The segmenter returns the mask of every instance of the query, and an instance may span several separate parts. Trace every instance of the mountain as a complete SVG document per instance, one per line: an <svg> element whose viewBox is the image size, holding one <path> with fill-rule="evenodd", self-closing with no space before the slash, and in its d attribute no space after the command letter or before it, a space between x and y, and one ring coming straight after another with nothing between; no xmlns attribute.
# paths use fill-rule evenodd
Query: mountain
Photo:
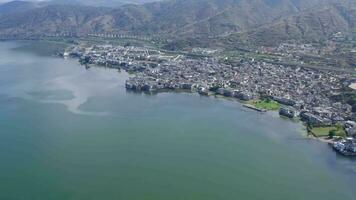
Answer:
<svg viewBox="0 0 356 200"><path fill-rule="evenodd" d="M53 0L49 2L49 4L66 5L88 6L99 7L109 7L113 8L128 4L142 4L156 1L160 1L158 0Z"/></svg>
<svg viewBox="0 0 356 200"><path fill-rule="evenodd" d="M17 0L13 1L11 1L4 3L0 3L0 14L9 14L13 13L26 11L37 8L44 7L44 6L57 5L86 6L97 7L116 8L121 6L124 5L130 4L134 4L138 5L147 3L159 1L160 0L48 0L40 1L32 0L34 1L29 0L25 1Z"/></svg>
<svg viewBox="0 0 356 200"><path fill-rule="evenodd" d="M38 37L48 34L58 34L69 33L80 36L93 33L148 35L170 38L176 41L189 39L195 41L198 37L210 41L206 38L219 38L233 42L236 38L256 42L263 41L276 42L291 39L313 39L330 35L338 31L352 31L355 26L355 13L354 0L169 0L138 5L134 4L125 5L115 8L101 8L89 6L69 5L50 5L25 11L21 13L10 13L0 17L0 38L15 38Z"/></svg>
<svg viewBox="0 0 356 200"><path fill-rule="evenodd" d="M162 33L174 36L189 36L193 35L198 36L218 35L241 31L245 31L249 29L258 27L262 25L270 23L282 17L288 16L292 14L296 14L309 8L329 2L328 0L173 0L169 1L159 2L144 5L144 6L137 6L134 10L141 10L146 16L150 17L149 20L145 19L145 24L139 28L153 34Z"/></svg>
<svg viewBox="0 0 356 200"><path fill-rule="evenodd" d="M0 15L9 14L18 12L22 12L40 7L40 4L38 3L26 1L10 1L12 2L3 3L5 4L0 4Z"/></svg>
<svg viewBox="0 0 356 200"><path fill-rule="evenodd" d="M100 8L77 6L52 5L41 8L34 9L21 13L15 13L0 17L0 35L4 35L9 38L24 38L36 35L40 35L62 33L75 33L79 34L83 33L87 33L95 31L105 32L110 30L108 28L104 28L106 21L106 14L109 9Z"/></svg>
<svg viewBox="0 0 356 200"><path fill-rule="evenodd" d="M344 33L356 33L356 2L352 1L339 1L339 2L326 5L320 7L297 15L281 19L274 23L250 31L246 34L249 39L257 44L272 45L275 43L279 43L283 41L290 40L317 41L329 38L334 34L339 32Z"/></svg>

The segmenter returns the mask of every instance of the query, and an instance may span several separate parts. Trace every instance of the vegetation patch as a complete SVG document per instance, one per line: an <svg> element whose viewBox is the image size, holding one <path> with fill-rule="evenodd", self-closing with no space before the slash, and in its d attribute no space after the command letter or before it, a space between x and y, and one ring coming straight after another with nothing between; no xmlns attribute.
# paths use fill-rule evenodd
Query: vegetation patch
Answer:
<svg viewBox="0 0 356 200"><path fill-rule="evenodd" d="M331 137L335 136L346 137L346 133L342 126L340 125L335 125L337 126L320 127L315 127L311 129L312 134L317 137L324 137L328 136Z"/></svg>
<svg viewBox="0 0 356 200"><path fill-rule="evenodd" d="M257 100L249 101L248 103L256 107L256 108L268 110L279 110L281 106L280 105L278 102L268 99L263 99L265 100Z"/></svg>

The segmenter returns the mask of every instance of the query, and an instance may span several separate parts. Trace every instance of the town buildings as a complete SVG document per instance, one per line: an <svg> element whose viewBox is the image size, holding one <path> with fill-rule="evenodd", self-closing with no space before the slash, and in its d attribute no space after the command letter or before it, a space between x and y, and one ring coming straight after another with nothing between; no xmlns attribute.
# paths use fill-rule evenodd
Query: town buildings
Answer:
<svg viewBox="0 0 356 200"><path fill-rule="evenodd" d="M271 64L249 60L235 60L231 65L214 56L198 58L191 58L178 54L169 54L153 49L143 47L101 45L97 46L76 46L68 50L67 54L79 57L82 64L92 64L120 68L134 74L126 83L126 89L131 90L149 92L157 92L171 90L180 90L198 92L204 95L217 94L246 101L262 97L272 99L283 105L280 114L292 118L298 116L309 125L322 126L343 123L356 120L356 114L352 111L352 107L345 102L334 100L333 96L339 94L347 82L352 81L352 75L344 73ZM350 128L349 132L353 133L354 128Z"/></svg>

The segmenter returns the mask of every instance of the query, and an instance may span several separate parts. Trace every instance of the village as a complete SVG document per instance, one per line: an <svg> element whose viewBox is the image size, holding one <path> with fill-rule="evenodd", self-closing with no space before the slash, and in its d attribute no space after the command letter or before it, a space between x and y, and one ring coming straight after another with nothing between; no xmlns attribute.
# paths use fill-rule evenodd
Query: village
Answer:
<svg viewBox="0 0 356 200"><path fill-rule="evenodd" d="M356 149L356 129L356 113L354 108L350 105L333 97L340 95L344 89L355 83L356 80L352 74L340 72L279 65L257 61L253 59L232 59L215 56L192 57L185 55L164 52L153 48L144 47L101 45L78 45L67 49L63 55L79 58L80 62L85 65L97 65L122 69L134 75L126 81L126 89L138 92L154 93L168 91L183 91L196 92L202 95L219 95L240 100L246 103L258 100L279 103L279 115L289 118L300 118L311 131L313 127L331 127L342 125L344 133L341 137L345 140L337 140L334 146L345 146L349 148L334 148L343 152L348 151L343 155L355 155ZM252 104L248 106L263 112L269 110ZM325 136L342 139L331 130ZM209 55L214 51L207 51Z"/></svg>

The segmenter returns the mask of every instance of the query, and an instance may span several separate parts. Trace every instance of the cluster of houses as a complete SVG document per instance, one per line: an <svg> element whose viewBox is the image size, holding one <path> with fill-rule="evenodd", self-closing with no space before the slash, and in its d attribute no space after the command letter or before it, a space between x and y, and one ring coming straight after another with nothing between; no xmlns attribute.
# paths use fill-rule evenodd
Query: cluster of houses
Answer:
<svg viewBox="0 0 356 200"><path fill-rule="evenodd" d="M78 60L83 64L91 64L116 68L121 68L128 71L135 72L140 71L144 71L148 69L157 67L161 63L167 62L169 60L174 58L174 56L166 55L158 50L144 47L138 47L130 46L126 47L122 46L102 45L96 45L90 46L80 45L71 47L64 52L64 56L77 57L81 60Z"/></svg>
<svg viewBox="0 0 356 200"><path fill-rule="evenodd" d="M353 138L347 138L333 143L333 148L337 151L346 156L356 156L356 140Z"/></svg>
<svg viewBox="0 0 356 200"><path fill-rule="evenodd" d="M338 95L348 81L352 79L350 74L295 67L290 67L259 62L252 60L237 60L231 64L226 64L217 58L213 57L205 58L189 58L182 55L166 54L154 49L142 47L129 47L102 45L86 47L80 46L74 47L67 51L67 55L78 56L82 63L102 65L121 68L136 74L126 82L126 89L131 90L149 92L157 92L171 90L181 90L197 92L204 95L217 94L246 101L261 98L269 98L283 105L280 111L281 115L292 118L299 117L308 124L316 126L325 126L340 123L344 124L346 129L350 136L354 136L356 131L356 113L352 111L352 106L345 103L334 100L333 96Z"/></svg>

